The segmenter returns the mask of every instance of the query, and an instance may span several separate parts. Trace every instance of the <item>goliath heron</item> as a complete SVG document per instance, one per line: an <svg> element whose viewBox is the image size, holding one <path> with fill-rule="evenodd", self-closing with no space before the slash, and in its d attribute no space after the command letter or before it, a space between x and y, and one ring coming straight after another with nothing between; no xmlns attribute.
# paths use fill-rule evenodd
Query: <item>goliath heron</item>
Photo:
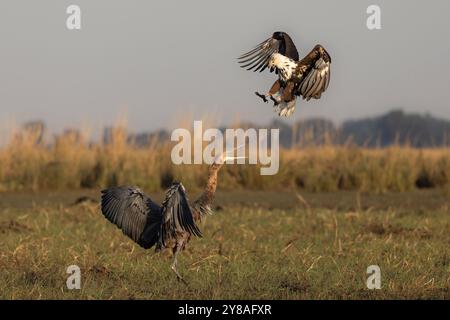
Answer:
<svg viewBox="0 0 450 320"><path fill-rule="evenodd" d="M113 187L102 191L101 208L103 215L111 222L121 229L123 233L129 237L142 247L148 249L156 245L155 252L167 248L173 250L173 261L171 268L176 275L178 279L186 283L178 271L177 266L178 255L185 247L193 235L201 238L202 234L197 225L204 216L212 213L211 208L215 193L217 184L218 171L227 160L240 158L238 157L229 157L224 154L217 157L209 168L207 182L204 191L197 200L190 204L188 200L184 186L179 182L174 182L166 193L165 199L160 206L154 202L142 191L136 187L125 186Z"/></svg>

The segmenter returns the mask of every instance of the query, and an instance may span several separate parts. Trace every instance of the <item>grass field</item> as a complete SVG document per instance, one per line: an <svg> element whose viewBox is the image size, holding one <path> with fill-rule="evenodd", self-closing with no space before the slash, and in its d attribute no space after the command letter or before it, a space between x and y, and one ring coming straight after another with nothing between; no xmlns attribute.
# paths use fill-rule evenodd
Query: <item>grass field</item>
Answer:
<svg viewBox="0 0 450 320"><path fill-rule="evenodd" d="M171 255L167 252L159 254L141 249L101 216L97 202L74 203L78 197L84 195L98 199L98 191L80 191L44 193L2 193L0 197L0 299L268 299L370 299L396 299L435 298L450 299L450 212L448 195L441 190L425 190L400 193L370 194L345 191L330 193L302 193L300 197L295 192L218 192L216 213L202 222L203 239L192 239L180 259L180 271L188 282L188 286L178 282L170 269ZM373 263L381 267L382 290L368 290L366 286L366 268ZM77 264L82 272L82 289L69 291L66 287L66 267ZM152 195L155 200L162 200L160 195Z"/></svg>

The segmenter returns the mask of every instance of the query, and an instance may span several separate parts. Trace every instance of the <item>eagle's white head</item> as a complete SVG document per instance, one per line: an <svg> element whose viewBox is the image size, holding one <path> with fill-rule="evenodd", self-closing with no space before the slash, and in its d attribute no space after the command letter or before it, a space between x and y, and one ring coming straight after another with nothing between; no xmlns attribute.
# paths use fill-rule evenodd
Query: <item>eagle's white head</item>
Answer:
<svg viewBox="0 0 450 320"><path fill-rule="evenodd" d="M293 60L283 55L278 53L273 53L275 54L272 54L269 60L268 65L269 68L277 68L279 72L280 78L285 81L291 78L294 71L297 66L296 62Z"/></svg>

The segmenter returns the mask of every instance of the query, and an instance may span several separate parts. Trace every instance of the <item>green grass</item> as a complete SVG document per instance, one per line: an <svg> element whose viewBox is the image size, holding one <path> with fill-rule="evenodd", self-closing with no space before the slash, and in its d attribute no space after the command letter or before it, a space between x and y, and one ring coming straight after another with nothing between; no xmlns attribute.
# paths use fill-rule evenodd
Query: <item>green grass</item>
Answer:
<svg viewBox="0 0 450 320"><path fill-rule="evenodd" d="M153 250L143 250L123 235L121 231L104 219L95 203L70 205L81 193L98 197L98 193L90 191L46 194L2 194L0 198L0 299L321 299L414 299L419 298L450 299L450 210L447 196L436 191L375 195L346 192L318 194L302 194L304 202L291 193L258 192L246 193L219 192L217 202L219 207L214 216L208 217L200 224L205 236L201 239L192 239L180 257L180 271L188 282L188 286L178 282L169 267L171 263L171 253L154 254ZM71 291L66 288L66 267L74 263L82 270L82 289ZM379 265L382 273L382 289L373 291L366 288L366 268L373 264Z"/></svg>

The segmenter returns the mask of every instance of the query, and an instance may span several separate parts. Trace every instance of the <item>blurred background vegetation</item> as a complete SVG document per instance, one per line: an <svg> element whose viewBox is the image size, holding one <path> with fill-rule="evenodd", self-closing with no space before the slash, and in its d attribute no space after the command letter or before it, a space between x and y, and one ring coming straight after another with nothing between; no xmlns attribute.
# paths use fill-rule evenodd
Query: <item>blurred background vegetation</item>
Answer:
<svg viewBox="0 0 450 320"><path fill-rule="evenodd" d="M400 111L394 111L381 117L345 122L339 127L323 119L304 120L291 125L279 121L272 123L268 128L280 128L280 170L276 176L260 176L260 165L233 165L224 167L220 184L221 189L272 190L298 189L313 192L330 192L340 190L351 190L376 192L403 191L425 188L450 189L450 151L448 147L447 134L450 130L450 123L430 116L408 115ZM163 130L149 133L129 134L123 120L113 127L105 128L102 140L93 143L88 132L75 129L67 130L60 134L49 137L43 122L35 121L13 129L6 143L0 149L0 191L32 191L64 189L89 189L124 184L135 184L151 192L163 190L174 180L182 181L188 188L195 190L203 187L207 174L207 165L173 165L170 159L170 152L175 143L170 141L170 132ZM259 127L248 123L236 123L235 127ZM193 122L189 122L185 127L189 129Z"/></svg>
<svg viewBox="0 0 450 320"><path fill-rule="evenodd" d="M35 121L13 128L0 149L0 269L0 299L197 299L201 298L254 299L448 299L450 295L450 260L447 248L449 243L450 149L446 143L447 123L428 116L407 115L398 111L381 117L343 123L339 127L322 119L303 121L289 125L284 122L274 122L269 127L280 128L280 170L275 176L261 176L259 165L227 165L221 170L213 217L207 217L200 224L205 238L191 242L183 254L180 267L190 286L177 282L169 267L172 258L168 250L157 255L138 247L100 214L98 188L115 185L139 185L157 204L164 198L162 191L174 180L182 180L192 200L204 188L208 165L173 165L170 155L175 142L170 142L170 130L134 134L121 118L113 127L105 128L101 137L94 137L89 129L68 129L58 135L50 135L43 122ZM66 290L66 267L72 264L80 266L82 273L82 290ZM382 290L368 290L366 286L366 268L378 264L383 271ZM194 121L185 118L177 127L191 129ZM211 120L203 119L203 129L219 126ZM248 123L236 122L234 127L259 127Z"/></svg>

